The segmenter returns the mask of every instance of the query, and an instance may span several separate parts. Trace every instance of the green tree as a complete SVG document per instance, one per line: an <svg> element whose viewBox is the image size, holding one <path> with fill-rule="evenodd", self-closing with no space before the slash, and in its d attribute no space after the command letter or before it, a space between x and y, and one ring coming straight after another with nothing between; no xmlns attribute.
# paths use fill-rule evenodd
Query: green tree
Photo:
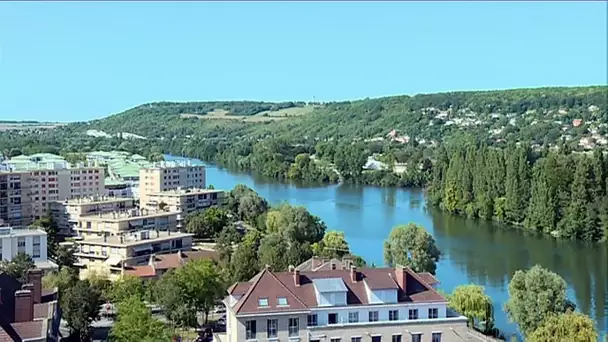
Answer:
<svg viewBox="0 0 608 342"><path fill-rule="evenodd" d="M238 246L232 256L230 263L230 272L233 281L247 281L253 277L259 270L258 255L257 253L261 238L258 232L254 231L249 231L244 237L242 241Z"/></svg>
<svg viewBox="0 0 608 342"><path fill-rule="evenodd" d="M67 268L73 268L75 263L78 261L74 254L75 252L74 247L71 246L59 245L56 250L55 255L55 259L60 269Z"/></svg>
<svg viewBox="0 0 608 342"><path fill-rule="evenodd" d="M292 206L288 204L283 204L268 213L267 220L267 231L270 233L278 233L284 236L288 241L305 242L313 243L322 239L326 229L325 223L318 217L311 214L303 206Z"/></svg>
<svg viewBox="0 0 608 342"><path fill-rule="evenodd" d="M594 342L598 340L598 334L595 328L593 320L584 314L569 311L558 315L554 314L547 317L538 328L537 328L528 336L527 341L532 342L543 342L547 341L562 342Z"/></svg>
<svg viewBox="0 0 608 342"><path fill-rule="evenodd" d="M312 250L314 255L325 258L340 258L350 253L350 249L348 244L345 238L344 232L338 231L326 231L324 235L322 240L312 245Z"/></svg>
<svg viewBox="0 0 608 342"><path fill-rule="evenodd" d="M524 335L528 335L538 328L547 317L552 314L559 314L565 312L568 307L569 303L566 297L566 282L558 275L538 265L524 271L520 270L515 273L509 284L508 290L509 294L509 298L505 305L505 311L510 320L517 324Z"/></svg>
<svg viewBox="0 0 608 342"><path fill-rule="evenodd" d="M132 297L136 297L142 300L146 299L146 287L143 280L137 277L133 276L125 275L119 279L111 283L111 284L106 290L104 294L104 298L112 303L117 304L128 299Z"/></svg>
<svg viewBox="0 0 608 342"><path fill-rule="evenodd" d="M269 234L262 239L258 250L260 269L266 265L271 265L275 271L285 271L289 265L288 253L289 247L289 243L284 240L281 235L274 233L276 234Z"/></svg>
<svg viewBox="0 0 608 342"><path fill-rule="evenodd" d="M34 268L35 264L31 256L25 253L19 252L10 262L6 259L0 261L0 270L23 283L25 283L27 278L27 271Z"/></svg>
<svg viewBox="0 0 608 342"><path fill-rule="evenodd" d="M230 263L230 259L234 251L234 246L240 242L242 238L242 236L233 225L228 225L221 231L216 240L216 249L218 252L220 261L223 265L227 265Z"/></svg>
<svg viewBox="0 0 608 342"><path fill-rule="evenodd" d="M459 313L465 316L469 319L469 326L473 327L476 322L484 321L486 327L489 327L493 321L493 305L490 297L484 292L484 288L481 286L470 284L457 286L448 297L449 301L449 306Z"/></svg>
<svg viewBox="0 0 608 342"><path fill-rule="evenodd" d="M439 260L440 256L440 252L436 246L434 238L422 227L412 223L405 225L397 226L393 228L388 238L384 243L384 257L386 264L392 267L399 264L410 267L416 272L429 272L434 275L436 271L436 264Z"/></svg>
<svg viewBox="0 0 608 342"><path fill-rule="evenodd" d="M114 340L124 342L143 342L166 341L170 340L171 336L164 323L152 317L151 311L137 295L126 299L118 305L118 312L116 321L111 330L111 336Z"/></svg>
<svg viewBox="0 0 608 342"><path fill-rule="evenodd" d="M154 289L154 297L156 302L163 308L165 315L174 325L182 328L193 327L197 327L197 321L196 312L190 309L187 302L184 299L183 291L180 287L177 279L173 271L169 271L162 276L155 284Z"/></svg>
<svg viewBox="0 0 608 342"><path fill-rule="evenodd" d="M186 228L189 233L193 233L197 238L215 238L220 233L223 228L229 224L229 219L227 210L215 207L211 207L201 212L190 215L187 217Z"/></svg>
<svg viewBox="0 0 608 342"><path fill-rule="evenodd" d="M214 306L217 300L221 299L224 293L224 286L219 269L211 260L194 260L187 263L182 267L176 270L175 275L178 286L182 289L182 293L186 302L193 309L197 312L201 312L205 313L205 323L209 312Z"/></svg>
<svg viewBox="0 0 608 342"><path fill-rule="evenodd" d="M96 288L90 284L88 280L78 280L73 286L67 289L61 299L62 316L66 321L72 335L80 337L80 341L89 341L89 330L91 322L98 316L101 303L101 292Z"/></svg>
<svg viewBox="0 0 608 342"><path fill-rule="evenodd" d="M69 268L65 267L55 271L53 271L47 274L42 278L42 282L43 288L58 288L60 297L70 288L75 285L78 280L78 274L76 270Z"/></svg>

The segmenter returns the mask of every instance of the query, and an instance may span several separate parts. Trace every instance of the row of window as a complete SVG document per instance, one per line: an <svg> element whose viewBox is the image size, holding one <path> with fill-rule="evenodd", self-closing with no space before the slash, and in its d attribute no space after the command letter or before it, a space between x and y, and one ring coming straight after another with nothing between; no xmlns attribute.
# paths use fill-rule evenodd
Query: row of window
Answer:
<svg viewBox="0 0 608 342"><path fill-rule="evenodd" d="M267 338L278 338L278 319L266 319L266 332ZM257 332L257 322L254 320L247 320L246 323L246 339L255 339ZM288 333L290 337L299 336L299 318L289 318L288 329Z"/></svg>
<svg viewBox="0 0 608 342"><path fill-rule="evenodd" d="M356 323L360 322L359 317L359 312L348 312L348 323ZM368 314L368 322L375 322L379 321L379 311L370 311ZM428 308L428 319L437 319L439 316L438 308ZM308 315L308 326L318 326L318 319L317 314ZM418 309L408 309L408 320L415 320L419 318ZM338 313L328 313L328 324L338 324ZM389 321L395 321L399 320L399 310L389 310Z"/></svg>
<svg viewBox="0 0 608 342"><path fill-rule="evenodd" d="M423 333L410 333L411 338L410 342L422 342ZM393 342L404 342L403 336L399 334L392 334L390 341ZM431 342L441 342L442 338L442 334L439 332L432 333L432 337ZM371 336L371 342L383 342L382 336ZM353 336L355 337L351 337L350 342L363 342L362 337L358 336ZM330 338L330 342L342 342L342 338ZM321 340L316 340L312 339L311 342L318 342ZM388 339L383 341L389 341Z"/></svg>

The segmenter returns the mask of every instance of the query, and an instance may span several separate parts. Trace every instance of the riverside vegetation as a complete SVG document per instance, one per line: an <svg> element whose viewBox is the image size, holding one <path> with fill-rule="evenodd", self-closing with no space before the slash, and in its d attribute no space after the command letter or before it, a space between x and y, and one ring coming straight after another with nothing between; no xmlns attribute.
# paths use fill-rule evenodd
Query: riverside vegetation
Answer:
<svg viewBox="0 0 608 342"><path fill-rule="evenodd" d="M600 152L605 150L608 143L608 86L592 87L523 89L480 92L459 92L393 97L321 104L245 102L201 102L179 103L160 102L142 105L104 119L71 124L48 131L8 131L0 134L0 145L7 156L40 152L60 153L78 161L88 151L117 149L140 153L152 159L161 159L163 153L194 157L224 166L258 173L268 177L311 182L352 182L384 186L427 187L430 202L451 213L513 224L535 232L551 233L566 238L594 241L605 240L608 235L607 164ZM270 122L255 122L236 120L200 120L200 116L220 110L234 116L273 115L281 110L311 106L315 109L305 114ZM369 156L385 164L386 168L377 170L362 170ZM107 137L88 136L90 129L114 134ZM123 133L137 134L146 139L136 139Z"/></svg>

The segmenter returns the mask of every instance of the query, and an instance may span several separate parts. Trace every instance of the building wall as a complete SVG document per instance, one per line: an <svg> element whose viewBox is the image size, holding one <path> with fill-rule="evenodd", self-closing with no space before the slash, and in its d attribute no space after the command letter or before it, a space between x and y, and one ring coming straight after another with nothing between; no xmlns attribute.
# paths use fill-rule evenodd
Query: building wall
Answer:
<svg viewBox="0 0 608 342"><path fill-rule="evenodd" d="M91 238L97 238L102 236L104 232L113 235L118 235L137 230L151 230L168 231L166 230L176 231L178 213L166 212L158 215L151 215L132 217L120 219L109 218L105 219L94 216L82 216L75 219L76 223L73 228L78 234L86 239Z"/></svg>
<svg viewBox="0 0 608 342"><path fill-rule="evenodd" d="M408 320L410 309L418 309L418 319L428 319L428 310L431 308L438 308L438 318L447 318L447 307L446 303L430 304L411 304L399 303L399 304L376 306L345 306L333 308L329 307L314 309L310 312L317 314L317 318L318 326L324 326L328 325L328 313L336 313L338 316L338 323L349 323L349 312L358 312L359 316L359 322L369 322L369 311L378 311L378 316L379 322L385 321L389 321L389 311L394 310L398 310L398 314L399 320Z"/></svg>
<svg viewBox="0 0 608 342"><path fill-rule="evenodd" d="M257 333L256 337L257 341L268 341L266 330L268 319L277 319L279 328L279 341L288 341L288 326L289 318L298 317L300 325L299 336L301 341L322 341L327 342L339 338L341 342L350 342L352 337L361 337L363 341L369 342L373 336L381 336L382 340L390 342L393 335L402 335L402 342L411 341L412 334L422 334L422 341L427 342L431 341L433 333L441 333L441 342L463 341L467 338L468 330L466 318L462 317L437 319L424 319L389 322L367 322L338 324L327 326L307 327L307 314L273 315L250 317L236 317L232 311L228 309L227 320L227 337L229 342L246 341L246 320L255 320Z"/></svg>
<svg viewBox="0 0 608 342"><path fill-rule="evenodd" d="M35 262L46 261L47 259L47 238L46 233L42 232L38 234L32 234L30 230L27 235L23 235L15 234L0 236L1 254L1 258L10 261L20 252L23 252L31 256ZM25 243L25 245L20 247L19 242ZM35 240L37 243L36 247L34 244ZM35 249L37 253L33 253Z"/></svg>
<svg viewBox="0 0 608 342"><path fill-rule="evenodd" d="M139 182L140 188L139 190L140 202L144 207L148 203L150 194L181 188L206 188L205 166L163 166L151 168L142 168L140 171Z"/></svg>
<svg viewBox="0 0 608 342"><path fill-rule="evenodd" d="M32 207L30 197L30 184L27 172L0 172L0 220L11 226L27 226L33 221L32 216Z"/></svg>
<svg viewBox="0 0 608 342"><path fill-rule="evenodd" d="M96 214L110 212L118 210L125 210L135 208L135 201L132 199L126 199L118 201L96 200L85 199L53 202L50 206L53 217L59 228L61 234L67 236L75 234L74 228L82 227L81 221L87 221L87 216L90 217Z"/></svg>

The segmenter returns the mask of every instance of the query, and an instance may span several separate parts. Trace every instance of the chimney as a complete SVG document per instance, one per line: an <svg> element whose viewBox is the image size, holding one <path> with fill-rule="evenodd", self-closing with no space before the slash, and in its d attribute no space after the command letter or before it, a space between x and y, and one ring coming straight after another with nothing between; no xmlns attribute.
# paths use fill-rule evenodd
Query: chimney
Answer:
<svg viewBox="0 0 608 342"><path fill-rule="evenodd" d="M314 256L312 257L311 266L312 270L314 271L315 267L316 268L323 264L322 263L320 259Z"/></svg>
<svg viewBox="0 0 608 342"><path fill-rule="evenodd" d="M350 265L350 273L351 281L354 283L358 282L357 281L358 273L357 275L357 270L356 266L352 265L351 267Z"/></svg>
<svg viewBox="0 0 608 342"><path fill-rule="evenodd" d="M288 272L293 272L295 269L296 268L292 265L289 265L288 270Z"/></svg>
<svg viewBox="0 0 608 342"><path fill-rule="evenodd" d="M265 266L265 270L270 271L272 271L272 269L270 265L266 264Z"/></svg>
<svg viewBox="0 0 608 342"><path fill-rule="evenodd" d="M32 291L32 295L33 303L41 303L42 287L42 279L43 271L40 269L32 269L28 271L27 278L28 283L33 285Z"/></svg>
<svg viewBox="0 0 608 342"><path fill-rule="evenodd" d="M33 307L32 292L29 290L20 290L15 292L15 323L33 321Z"/></svg>
<svg viewBox="0 0 608 342"><path fill-rule="evenodd" d="M300 285L300 271L296 269L293 272L295 286L299 287Z"/></svg>
<svg viewBox="0 0 608 342"><path fill-rule="evenodd" d="M336 265L333 259L330 261L331 269L331 270L335 270L336 269Z"/></svg>
<svg viewBox="0 0 608 342"><path fill-rule="evenodd" d="M400 266L396 266L395 270L396 280L397 283L401 289L405 292L407 292L407 272L406 267Z"/></svg>

